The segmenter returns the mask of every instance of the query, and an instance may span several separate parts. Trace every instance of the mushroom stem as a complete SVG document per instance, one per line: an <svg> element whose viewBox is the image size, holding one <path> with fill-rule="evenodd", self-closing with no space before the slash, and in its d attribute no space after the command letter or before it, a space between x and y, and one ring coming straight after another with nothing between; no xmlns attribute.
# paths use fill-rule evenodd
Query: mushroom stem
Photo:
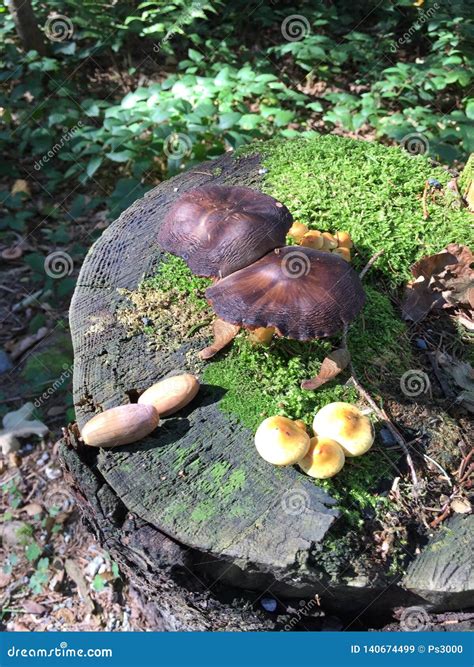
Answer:
<svg viewBox="0 0 474 667"><path fill-rule="evenodd" d="M382 254L384 254L384 248L373 255L362 270L359 275L360 279L362 280L365 275L368 271Z"/></svg>
<svg viewBox="0 0 474 667"><path fill-rule="evenodd" d="M404 452L411 476L413 485L413 497L418 499L418 481L412 458L406 441L390 419L384 409L379 407L367 391L358 380L353 364L351 359L349 366L351 374L351 379L355 387L360 394L372 408L382 422L383 421L392 434L394 438L400 446ZM343 346L347 347L347 340L348 326L345 325L343 333L342 342Z"/></svg>

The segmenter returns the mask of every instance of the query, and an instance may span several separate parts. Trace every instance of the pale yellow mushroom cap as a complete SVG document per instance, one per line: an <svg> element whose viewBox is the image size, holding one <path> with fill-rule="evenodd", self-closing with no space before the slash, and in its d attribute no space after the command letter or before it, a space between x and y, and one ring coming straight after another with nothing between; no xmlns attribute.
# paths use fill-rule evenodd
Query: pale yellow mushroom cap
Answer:
<svg viewBox="0 0 474 667"><path fill-rule="evenodd" d="M299 461L308 451L310 444L310 439L308 434L292 420L282 416L274 416L266 419L260 424L255 435L255 445L260 456L268 462L278 466L291 465Z"/></svg>
<svg viewBox="0 0 474 667"><path fill-rule="evenodd" d="M351 260L351 252L349 248L341 247L339 247L335 249L334 248L333 253L336 254L340 256L348 262L352 261Z"/></svg>
<svg viewBox="0 0 474 667"><path fill-rule="evenodd" d="M327 232L323 232L322 234L323 240L323 249L329 251L334 249L338 247L338 243L336 239L331 233Z"/></svg>
<svg viewBox="0 0 474 667"><path fill-rule="evenodd" d="M374 434L372 425L368 417L362 414L358 408L351 404L342 402L333 402L320 409L313 420L313 427L315 434L319 437L330 438L337 441L342 447L346 456L350 457L362 455L370 449L374 440Z"/></svg>
<svg viewBox="0 0 474 667"><path fill-rule="evenodd" d="M300 241L300 245L318 250L322 249L324 244L324 240L321 232L314 230L310 230L302 237Z"/></svg>
<svg viewBox="0 0 474 667"><path fill-rule="evenodd" d="M336 239L338 243L338 247L342 248L346 248L349 249L353 247L353 243L350 234L347 232L342 231L338 231L335 235Z"/></svg>
<svg viewBox="0 0 474 667"><path fill-rule="evenodd" d="M302 420L295 420L294 422L298 427L303 429L306 433L307 432L307 428L305 422Z"/></svg>
<svg viewBox="0 0 474 667"><path fill-rule="evenodd" d="M308 231L308 227L301 222L295 221L288 232L288 236L292 237L298 244L303 237Z"/></svg>
<svg viewBox="0 0 474 667"><path fill-rule="evenodd" d="M331 439L323 437L313 437L310 441L310 447L307 454L301 460L298 465L305 473L314 478L323 479L331 477L335 475L343 468L345 461L345 456L342 448L339 443Z"/></svg>
<svg viewBox="0 0 474 667"><path fill-rule="evenodd" d="M250 331L249 336L251 342L255 345L269 345L275 332L275 327L260 327Z"/></svg>

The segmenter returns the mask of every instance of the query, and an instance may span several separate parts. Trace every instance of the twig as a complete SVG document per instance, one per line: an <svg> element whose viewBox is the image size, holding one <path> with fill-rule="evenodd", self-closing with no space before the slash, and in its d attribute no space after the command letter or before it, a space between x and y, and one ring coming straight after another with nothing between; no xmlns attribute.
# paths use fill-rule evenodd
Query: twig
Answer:
<svg viewBox="0 0 474 667"><path fill-rule="evenodd" d="M362 270L359 275L360 279L364 279L363 278L368 271L382 254L384 253L384 248L373 255Z"/></svg>
<svg viewBox="0 0 474 667"><path fill-rule="evenodd" d="M422 199L423 213L423 219L426 220L429 218L429 211L427 205L427 197L430 187L427 181L424 188Z"/></svg>
<svg viewBox="0 0 474 667"><path fill-rule="evenodd" d="M447 473L442 467L442 466L429 456L423 453L423 457L437 467L441 472L448 482L450 487L451 487L452 489L453 485L450 478Z"/></svg>
<svg viewBox="0 0 474 667"><path fill-rule="evenodd" d="M416 499L418 496L417 490L418 486L418 481L414 465L406 441L390 419L385 411L377 405L370 395L360 383L356 375L352 360L349 365L351 374L351 378L354 385L358 391L372 408L381 421L385 422L386 427L389 429L393 436L404 452L409 469L411 474L413 486L413 495ZM342 339L343 345L347 346L347 337L348 327L345 325Z"/></svg>
<svg viewBox="0 0 474 667"><path fill-rule="evenodd" d="M443 521L448 517L451 512L451 508L449 502L448 502L445 507L444 511L429 524L431 528L435 528Z"/></svg>
<svg viewBox="0 0 474 667"><path fill-rule="evenodd" d="M474 446L462 460L457 475L458 473L458 479L460 480L462 479L465 468L469 462L470 459L474 453Z"/></svg>

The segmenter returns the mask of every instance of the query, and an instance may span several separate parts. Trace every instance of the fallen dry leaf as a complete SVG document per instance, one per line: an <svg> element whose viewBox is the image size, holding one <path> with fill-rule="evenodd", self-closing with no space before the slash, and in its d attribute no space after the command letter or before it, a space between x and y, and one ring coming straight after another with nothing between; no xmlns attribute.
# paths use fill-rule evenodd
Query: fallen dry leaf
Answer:
<svg viewBox="0 0 474 667"><path fill-rule="evenodd" d="M23 338L11 348L10 353L12 360L18 359L23 353L45 337L49 333L49 329L46 327L42 327L34 334L29 335Z"/></svg>
<svg viewBox="0 0 474 667"><path fill-rule="evenodd" d="M471 505L468 499L464 498L454 498L451 503L451 508L454 512L459 513L467 513L471 511Z"/></svg>
<svg viewBox="0 0 474 667"><path fill-rule="evenodd" d="M470 412L474 413L474 370L470 364L456 359L450 355L444 352L438 351L436 354L436 361L440 367L452 386L454 385L454 391L457 395L456 401L462 405L466 409Z"/></svg>
<svg viewBox="0 0 474 667"><path fill-rule="evenodd" d="M76 584L80 595L84 602L88 613L92 613L94 609L94 604L89 594L87 582L78 564L73 559L67 559L65 562L65 570L70 579Z"/></svg>
<svg viewBox="0 0 474 667"><path fill-rule="evenodd" d="M301 389L314 390L332 380L349 365L351 359L350 354L347 348L339 348L328 355L324 360L318 375L311 379L305 380L301 383Z"/></svg>
<svg viewBox="0 0 474 667"><path fill-rule="evenodd" d="M42 605L32 600L25 600L22 602L22 606L25 613L40 615L46 613L47 609Z"/></svg>
<svg viewBox="0 0 474 667"><path fill-rule="evenodd" d="M14 195L18 193L23 193L26 195L31 196L31 191L29 183L23 179L17 179L14 183L11 190L11 195Z"/></svg>
<svg viewBox="0 0 474 667"><path fill-rule="evenodd" d="M26 437L32 435L37 435L41 437L45 437L49 431L48 427L40 421L31 418L35 409L33 403L30 402L25 404L18 410L7 413L3 419L3 430L0 431L0 436L11 435L17 437Z"/></svg>
<svg viewBox="0 0 474 667"><path fill-rule="evenodd" d="M216 319L213 324L214 342L209 346L200 351L198 356L204 360L208 360L232 342L240 330L241 327L237 325L231 324L220 319Z"/></svg>
<svg viewBox="0 0 474 667"><path fill-rule="evenodd" d="M444 251L421 259L412 266L411 270L414 280L407 285L402 310L403 319L418 322L425 318L432 309L447 308L458 309L457 315L463 315L471 320L474 307L474 270L472 266L474 259L472 252L468 247L458 244L450 244Z"/></svg>
<svg viewBox="0 0 474 667"><path fill-rule="evenodd" d="M1 254L2 259L6 261L13 261L21 258L23 254L23 250L21 246L17 244L8 248L4 249Z"/></svg>

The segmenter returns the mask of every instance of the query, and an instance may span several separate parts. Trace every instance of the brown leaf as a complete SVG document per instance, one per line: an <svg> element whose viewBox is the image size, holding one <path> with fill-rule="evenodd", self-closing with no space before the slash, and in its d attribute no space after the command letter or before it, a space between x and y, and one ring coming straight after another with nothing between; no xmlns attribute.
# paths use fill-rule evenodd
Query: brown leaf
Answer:
<svg viewBox="0 0 474 667"><path fill-rule="evenodd" d="M403 319L419 322L433 309L460 307L466 308L471 311L474 309L474 271L471 267L474 258L471 251L468 247L458 244L449 244L443 252L422 258L410 268L415 279L407 285L402 310Z"/></svg>
<svg viewBox="0 0 474 667"><path fill-rule="evenodd" d="M324 360L319 371L318 375L311 379L303 381L301 384L301 389L312 390L319 389L319 387L332 380L349 365L351 359L350 354L347 348L339 348L328 355Z"/></svg>
<svg viewBox="0 0 474 667"><path fill-rule="evenodd" d="M31 189L29 184L26 180L22 179L16 179L11 189L11 196L21 192L28 196L31 196Z"/></svg>
<svg viewBox="0 0 474 667"><path fill-rule="evenodd" d="M44 606L32 600L25 600L22 602L22 606L25 613L40 615L44 614L48 610Z"/></svg>
<svg viewBox="0 0 474 667"><path fill-rule="evenodd" d="M32 517L43 514L43 509L41 505L37 503L30 503L28 504L23 506L21 509L22 512L27 512L28 516Z"/></svg>
<svg viewBox="0 0 474 667"><path fill-rule="evenodd" d="M438 351L436 355L436 359L440 368L454 387L454 391L458 394L456 401L462 405L468 411L474 413L474 370L469 363L458 360L446 353Z"/></svg>
<svg viewBox="0 0 474 667"><path fill-rule="evenodd" d="M204 360L208 360L232 342L240 330L241 327L237 325L231 324L220 319L216 319L213 324L214 342L209 346L199 352L199 357Z"/></svg>
<svg viewBox="0 0 474 667"><path fill-rule="evenodd" d="M71 559L67 559L65 562L65 569L68 576L77 586L80 595L86 606L88 613L91 613L94 609L94 604L89 594L89 591L87 583L81 569L75 561Z"/></svg>

